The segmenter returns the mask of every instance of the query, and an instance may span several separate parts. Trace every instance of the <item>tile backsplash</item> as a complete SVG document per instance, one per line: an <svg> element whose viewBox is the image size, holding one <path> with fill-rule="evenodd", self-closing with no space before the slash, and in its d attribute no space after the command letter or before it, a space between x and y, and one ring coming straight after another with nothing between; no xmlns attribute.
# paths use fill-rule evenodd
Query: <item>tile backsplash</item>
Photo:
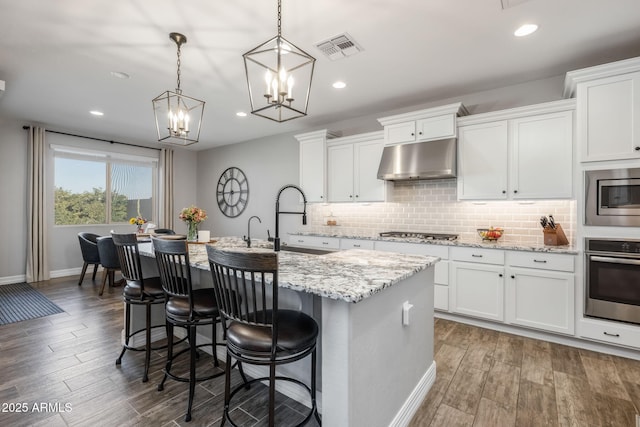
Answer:
<svg viewBox="0 0 640 427"><path fill-rule="evenodd" d="M458 234L462 240L481 240L477 234L477 228L502 227L505 231L501 241L511 243L543 245L543 235L539 220L542 215L552 214L557 223L561 224L570 243L575 244L574 238L576 225L576 200L508 201L489 201L485 202L457 201L455 178L442 180L395 182L391 202L381 203L348 203L310 204L307 208L309 220L307 226L301 231L334 235L372 237L383 231L402 231L448 233ZM326 226L329 217L337 222L337 226Z"/></svg>

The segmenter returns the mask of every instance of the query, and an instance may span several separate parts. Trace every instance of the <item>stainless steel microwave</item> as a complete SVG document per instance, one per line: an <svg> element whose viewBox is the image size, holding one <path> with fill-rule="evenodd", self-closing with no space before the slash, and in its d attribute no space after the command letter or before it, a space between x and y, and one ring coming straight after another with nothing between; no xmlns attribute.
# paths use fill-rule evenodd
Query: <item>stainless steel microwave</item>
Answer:
<svg viewBox="0 0 640 427"><path fill-rule="evenodd" d="M640 227L640 168L628 168L624 169L593 170L585 172L585 224L601 226L625 226Z"/></svg>

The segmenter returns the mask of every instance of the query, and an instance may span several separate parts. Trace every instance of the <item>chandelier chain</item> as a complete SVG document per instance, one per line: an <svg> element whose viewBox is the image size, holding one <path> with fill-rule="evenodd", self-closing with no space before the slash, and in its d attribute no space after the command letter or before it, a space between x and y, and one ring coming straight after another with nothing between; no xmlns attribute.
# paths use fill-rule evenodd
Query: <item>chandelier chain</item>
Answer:
<svg viewBox="0 0 640 427"><path fill-rule="evenodd" d="M180 43L178 43L177 54L177 90L180 90L180 85L181 81L180 79L181 73L180 69L181 63L181 52Z"/></svg>
<svg viewBox="0 0 640 427"><path fill-rule="evenodd" d="M281 36L281 0L278 0L277 16L277 20L278 38L282 37Z"/></svg>

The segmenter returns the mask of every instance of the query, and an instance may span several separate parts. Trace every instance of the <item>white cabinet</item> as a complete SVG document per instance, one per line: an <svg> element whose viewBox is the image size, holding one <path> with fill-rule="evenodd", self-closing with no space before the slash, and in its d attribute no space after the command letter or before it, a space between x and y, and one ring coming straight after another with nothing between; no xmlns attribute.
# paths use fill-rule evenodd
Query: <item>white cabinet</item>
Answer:
<svg viewBox="0 0 640 427"><path fill-rule="evenodd" d="M575 331L575 275L573 274L575 259L574 255L524 252L507 252L506 303L506 319L508 323L562 334L573 335Z"/></svg>
<svg viewBox="0 0 640 427"><path fill-rule="evenodd" d="M510 196L514 199L530 199L571 198L573 193L573 166L573 111L563 111L557 113L545 114L511 120L509 124L511 145L510 168Z"/></svg>
<svg viewBox="0 0 640 427"><path fill-rule="evenodd" d="M326 147L327 139L334 136L326 130L324 130L302 134L294 136L299 141L300 157L300 185L305 193L308 202L326 202L326 170L327 166L326 153Z"/></svg>
<svg viewBox="0 0 640 427"><path fill-rule="evenodd" d="M574 335L574 286L575 278L574 274L535 270L528 269L510 268L508 272L506 291L507 323L514 324L553 332Z"/></svg>
<svg viewBox="0 0 640 427"><path fill-rule="evenodd" d="M472 116L460 120L458 155L458 199L478 200L571 198L573 193L573 111L574 102L570 100Z"/></svg>
<svg viewBox="0 0 640 427"><path fill-rule="evenodd" d="M384 201L390 184L377 178L377 172L384 147L384 142L381 131L334 139L327 146L328 168L328 202L369 202Z"/></svg>
<svg viewBox="0 0 640 427"><path fill-rule="evenodd" d="M640 159L640 58L630 59L574 71L567 73L565 84L565 96L577 96L577 131L580 144L580 158L582 162L627 159Z"/></svg>
<svg viewBox="0 0 640 427"><path fill-rule="evenodd" d="M578 336L593 340L639 349L640 347L640 330L637 325L632 325L591 318L582 318L579 323L579 329Z"/></svg>
<svg viewBox="0 0 640 427"><path fill-rule="evenodd" d="M336 250L340 249L340 239L338 238L319 236L295 235L291 235L289 238L289 244L292 246L298 246L312 248L319 248L331 250Z"/></svg>
<svg viewBox="0 0 640 427"><path fill-rule="evenodd" d="M450 310L455 313L502 322L504 318L504 252L500 250L493 250L473 248L465 248L453 247L450 252L451 259L450 272Z"/></svg>
<svg viewBox="0 0 640 427"><path fill-rule="evenodd" d="M359 249L374 250L374 241L372 240L359 239L341 238L340 241L340 249L342 250L355 249Z"/></svg>
<svg viewBox="0 0 640 427"><path fill-rule="evenodd" d="M508 161L508 129L506 120L498 122L484 123L459 128L457 195L459 199L507 199Z"/></svg>
<svg viewBox="0 0 640 427"><path fill-rule="evenodd" d="M424 141L447 138L452 138L456 136L456 117L460 115L466 115L468 110L460 103L454 103L449 105L381 118L377 120L384 126L384 137L386 145Z"/></svg>
<svg viewBox="0 0 640 427"><path fill-rule="evenodd" d="M375 241L375 250L403 253L408 254L417 254L431 256L436 256L441 259L434 267L434 309L441 311L449 311L449 247L441 245L405 243L400 242L381 241Z"/></svg>

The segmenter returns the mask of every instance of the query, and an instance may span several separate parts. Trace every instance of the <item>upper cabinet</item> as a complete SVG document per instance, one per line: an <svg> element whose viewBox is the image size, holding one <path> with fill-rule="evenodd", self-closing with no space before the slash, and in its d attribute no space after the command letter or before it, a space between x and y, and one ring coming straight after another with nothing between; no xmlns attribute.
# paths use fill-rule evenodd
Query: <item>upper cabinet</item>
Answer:
<svg viewBox="0 0 640 427"><path fill-rule="evenodd" d="M334 136L326 130L312 132L294 136L299 141L300 155L300 185L306 195L308 202L326 202L327 142L328 139Z"/></svg>
<svg viewBox="0 0 640 427"><path fill-rule="evenodd" d="M456 137L457 133L456 118L467 114L466 108L460 102L439 107L411 112L377 119L384 127L384 138L386 145L416 142Z"/></svg>
<svg viewBox="0 0 640 427"><path fill-rule="evenodd" d="M571 198L573 194L572 166L573 162L573 112L576 102L569 100L470 116L459 119L458 164L458 198L462 200L548 199L559 198Z"/></svg>
<svg viewBox="0 0 640 427"><path fill-rule="evenodd" d="M389 183L377 179L377 173L384 145L383 132L372 132L357 135L334 139L327 144L328 181L328 202L372 202L385 201L389 190Z"/></svg>
<svg viewBox="0 0 640 427"><path fill-rule="evenodd" d="M577 97L577 130L580 158L582 162L614 160L640 159L640 58L630 59L574 71L567 73L565 83L565 97Z"/></svg>

